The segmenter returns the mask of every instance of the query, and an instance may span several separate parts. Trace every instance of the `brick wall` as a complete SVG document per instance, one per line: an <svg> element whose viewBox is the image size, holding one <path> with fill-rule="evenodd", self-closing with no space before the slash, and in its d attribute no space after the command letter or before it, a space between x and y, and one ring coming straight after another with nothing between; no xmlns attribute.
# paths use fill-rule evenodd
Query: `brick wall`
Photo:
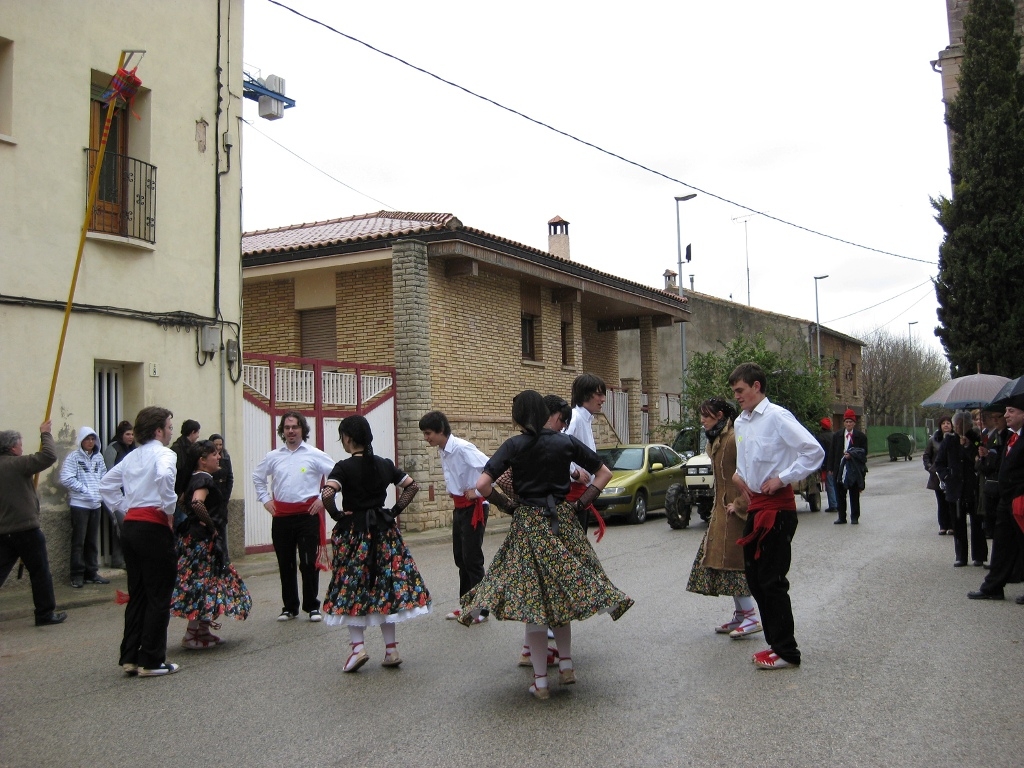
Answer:
<svg viewBox="0 0 1024 768"><path fill-rule="evenodd" d="M338 342L337 359L341 361L393 365L395 357L394 314L392 271L390 265L361 270L336 273L337 314L337 338Z"/></svg>
<svg viewBox="0 0 1024 768"><path fill-rule="evenodd" d="M243 350L247 352L295 356L301 355L300 314L295 310L294 281L290 279L261 282L246 282L243 286Z"/></svg>
<svg viewBox="0 0 1024 768"><path fill-rule="evenodd" d="M596 374L601 377L609 388L620 388L618 360L618 334L614 332L597 332L597 321L593 319L582 320L583 364L584 371Z"/></svg>

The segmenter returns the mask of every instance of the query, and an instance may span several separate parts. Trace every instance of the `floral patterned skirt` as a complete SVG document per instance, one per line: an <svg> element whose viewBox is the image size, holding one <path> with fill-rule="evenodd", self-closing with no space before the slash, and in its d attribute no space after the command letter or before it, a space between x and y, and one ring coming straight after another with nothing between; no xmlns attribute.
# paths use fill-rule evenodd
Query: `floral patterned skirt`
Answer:
<svg viewBox="0 0 1024 768"><path fill-rule="evenodd" d="M557 533L552 531L552 519L543 516L541 507L521 506L516 510L506 538L494 557L484 578L477 586L462 597L460 622L467 625L485 607L497 619L559 626L586 619L598 613L608 613L617 621L633 604L633 600L614 586L607 576L576 517L574 505L563 503L557 507Z"/></svg>
<svg viewBox="0 0 1024 768"><path fill-rule="evenodd" d="M229 564L221 564L215 556L213 541L184 536L177 539L178 569L178 578L172 597L171 614L188 620L215 621L220 615L232 616L240 620L247 618L252 606L252 599L244 583L233 566Z"/></svg>
<svg viewBox="0 0 1024 768"><path fill-rule="evenodd" d="M751 595L743 570L727 570L710 568L703 565L706 539L706 535L700 545L685 589L690 592L712 596L728 596L741 597Z"/></svg>
<svg viewBox="0 0 1024 768"><path fill-rule="evenodd" d="M375 626L386 623L396 623L429 613L431 609L430 595L396 524L371 534L337 526L332 533L334 552L332 577L322 605L326 624L333 625Z"/></svg>

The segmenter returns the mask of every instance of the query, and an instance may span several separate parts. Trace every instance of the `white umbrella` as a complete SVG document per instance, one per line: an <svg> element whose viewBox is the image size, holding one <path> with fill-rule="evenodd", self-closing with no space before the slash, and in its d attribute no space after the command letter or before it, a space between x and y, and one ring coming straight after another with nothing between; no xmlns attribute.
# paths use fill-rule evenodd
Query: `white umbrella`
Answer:
<svg viewBox="0 0 1024 768"><path fill-rule="evenodd" d="M950 409L963 409L978 408L988 404L1009 380L1007 377L978 373L949 380L921 403L921 407L940 407Z"/></svg>

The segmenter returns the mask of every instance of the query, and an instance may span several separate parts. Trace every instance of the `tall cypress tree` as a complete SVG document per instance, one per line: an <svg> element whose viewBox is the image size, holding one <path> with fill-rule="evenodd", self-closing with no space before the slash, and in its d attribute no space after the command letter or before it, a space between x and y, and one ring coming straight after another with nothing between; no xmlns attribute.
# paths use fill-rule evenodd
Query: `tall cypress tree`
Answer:
<svg viewBox="0 0 1024 768"><path fill-rule="evenodd" d="M958 94L947 109L946 122L953 134L951 175L952 197L933 200L945 237L939 251L939 270L936 282L939 326L935 330L947 353L954 377L981 371L1015 377L1024 374L1024 113L1024 76L1020 71L1021 39L1014 31L1014 0L971 0L964 22L964 38Z"/></svg>

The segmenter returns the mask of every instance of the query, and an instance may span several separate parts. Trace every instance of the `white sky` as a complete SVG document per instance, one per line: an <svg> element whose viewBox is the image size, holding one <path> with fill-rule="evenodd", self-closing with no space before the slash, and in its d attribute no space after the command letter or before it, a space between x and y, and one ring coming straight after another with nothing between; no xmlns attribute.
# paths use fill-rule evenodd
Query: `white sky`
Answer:
<svg viewBox="0 0 1024 768"><path fill-rule="evenodd" d="M402 59L580 138L722 197L840 238L930 262L925 264L864 251L755 216L748 223L751 303L763 309L814 319L814 275L830 274L818 284L821 322L845 333L864 334L882 325L901 335L912 320L915 341L934 345L935 299L930 284L942 235L928 197L950 193L940 76L928 64L949 43L944 4L935 0L866 0L851 4L818 0L705 2L455 2L284 0L289 6ZM390 209L453 213L471 227L547 250L547 220L558 214L570 222L571 255L577 262L648 285L662 287L664 270L677 268L675 197L692 191L514 116L262 0L246 0L245 59L248 70L283 76L297 105L276 122L259 119L255 102L246 100L243 165L243 227L247 231ZM746 303L747 288L743 210L705 195L680 205L683 245L693 243L693 262L683 265L684 286L693 273L696 290ZM359 192L347 188L294 157L267 136ZM839 318L909 290L905 295L847 319Z"/></svg>

